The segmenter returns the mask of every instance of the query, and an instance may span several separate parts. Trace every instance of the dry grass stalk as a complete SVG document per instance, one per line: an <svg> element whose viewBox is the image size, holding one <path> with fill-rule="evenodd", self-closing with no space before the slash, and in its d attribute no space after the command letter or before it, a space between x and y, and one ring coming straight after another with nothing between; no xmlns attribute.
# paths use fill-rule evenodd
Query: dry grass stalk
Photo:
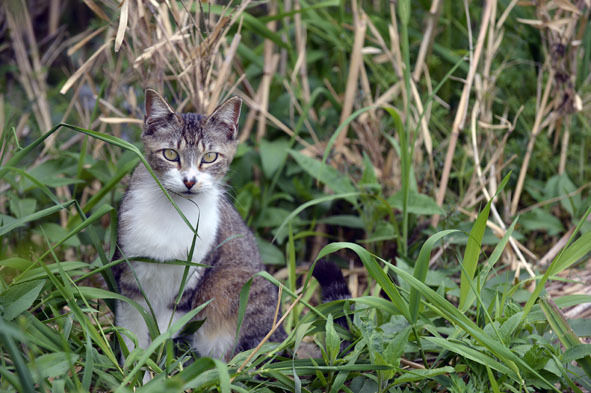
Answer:
<svg viewBox="0 0 591 393"><path fill-rule="evenodd" d="M114 51L118 52L121 46L127 25L129 10L129 2L132 0L123 0L121 6L121 10L118 28L116 33Z"/></svg>
<svg viewBox="0 0 591 393"><path fill-rule="evenodd" d="M441 0L433 0L427 17L427 24L423 36L417 57L414 70L412 74L414 81L418 82L424 67L425 59L434 39L435 33L435 28L438 20L442 2Z"/></svg>
<svg viewBox="0 0 591 393"><path fill-rule="evenodd" d="M311 92L309 84L307 68L307 62L304 60L307 58L306 49L307 32L302 23L301 13L297 12L294 16L296 47L302 59L298 67L294 67L294 73L297 68L300 76L303 98L305 107L310 102ZM310 118L314 121L318 121L318 117L314 108L311 108L309 114ZM295 1L294 8L296 11L301 9L300 1Z"/></svg>
<svg viewBox="0 0 591 393"><path fill-rule="evenodd" d="M571 227L559 240L559 241L555 243L545 255L540 259L539 264L542 267L547 267L550 263L567 244L575 229L575 227Z"/></svg>
<svg viewBox="0 0 591 393"><path fill-rule="evenodd" d="M21 1L4 3L6 19L9 29L16 61L19 71L16 75L28 98L33 105L33 113L39 129L44 132L50 129L52 125L48 102L47 101L47 86L46 81L47 73L46 69L51 64L43 64L39 55L39 50L33 29L31 17L25 4ZM45 140L45 151L54 145L55 136L53 135Z"/></svg>
<svg viewBox="0 0 591 393"><path fill-rule="evenodd" d="M275 53L273 41L266 39L264 43L264 66L262 79L259 93L257 97L259 100L259 106L267 111L269 104L269 97L271 84L279 62L280 55ZM265 134L266 126L265 118L263 111L259 111L258 116L257 131L256 138L260 142ZM269 11L269 15L272 16L277 13L277 3L273 1L268 3ZM276 31L277 21L271 21L267 23L267 28L272 32Z"/></svg>
<svg viewBox="0 0 591 393"><path fill-rule="evenodd" d="M339 123L342 124L351 115L355 96L358 89L357 84L359 73L363 59L362 51L367 25L367 16L362 12L356 14L354 9L354 16L355 20L354 29L354 41L349 64L349 70L342 110ZM338 136L334 146L335 151L340 152L344 144L347 133L348 127L345 127Z"/></svg>
<svg viewBox="0 0 591 393"><path fill-rule="evenodd" d="M60 94L65 94L82 76L89 72L90 69L96 60L103 52L110 45L111 39L107 39L104 44L99 47L92 56L85 61L83 65L78 68L68 79L64 84L60 90Z"/></svg>
<svg viewBox="0 0 591 393"><path fill-rule="evenodd" d="M492 198L491 194L497 191L492 189L491 193L487 190L486 183L481 168L480 157L476 133L476 120L479 110L479 102L477 101L473 107L471 119L471 132L473 153L474 157L477 176L480 183L482 192L488 203ZM519 267L523 267L525 268L532 278L536 276L530 264L526 261L517 244L516 239L512 236L509 237L509 242L520 262ZM493 216L503 235L506 233L506 226L499 214L494 201L491 204L491 209ZM516 271L516 277L519 277L519 268ZM494 174L490 177L494 179Z"/></svg>
<svg viewBox="0 0 591 393"><path fill-rule="evenodd" d="M588 1L580 0L573 2L566 0L551 0L535 3L537 20L519 20L540 29L547 58L544 68L549 69L546 90L552 88L552 97L547 97L545 92L542 102L538 108L527 152L522 165L516 191L511 206L511 213L515 214L518 206L535 138L547 126L550 133L556 130L555 140L558 141L558 133L562 131L560 159L557 173L563 173L566 167L566 159L570 134L569 128L572 123L570 115L583 109L581 105L582 101L575 89L575 83L577 75L577 59L580 52L580 40L588 23L590 11Z"/></svg>
<svg viewBox="0 0 591 393"><path fill-rule="evenodd" d="M467 112L469 96L476 71L482 51L487 31L491 18L492 9L494 1L486 1L482 15L482 19L478 39L467 77L464 86L456 114L453 124L443 170L439 187L436 197L436 201L439 206L442 206L449 178L454 154L460 130L463 128L464 119ZM439 219L439 215L434 215L431 221L432 226L437 226Z"/></svg>
<svg viewBox="0 0 591 393"><path fill-rule="evenodd" d="M541 126L542 118L545 112L554 78L553 77L553 72L550 70L550 74L546 82L546 84L540 105L536 111L536 115L530 138L523 161L522 163L511 206L510 214L515 215L525 180L529 163L534 147L536 139L541 130Z"/></svg>

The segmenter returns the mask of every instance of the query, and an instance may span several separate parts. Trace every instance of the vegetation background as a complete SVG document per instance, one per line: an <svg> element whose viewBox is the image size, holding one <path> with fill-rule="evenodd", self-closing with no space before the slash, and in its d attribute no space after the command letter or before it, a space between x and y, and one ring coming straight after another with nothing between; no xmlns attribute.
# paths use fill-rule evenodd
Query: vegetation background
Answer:
<svg viewBox="0 0 591 393"><path fill-rule="evenodd" d="M0 388L1 392L180 392L184 391L261 392L582 392L591 390L591 274L589 270L591 243L591 25L589 0L388 1L302 0L232 2L129 0L4 0L0 6ZM143 162L139 142L145 87L158 88L178 111L210 112L225 96L238 95L244 99L240 147L230 173L228 194L256 235L270 274L262 274L280 286L288 339L283 343L268 343L226 362L198 357L180 340L171 340L180 323L161 333L147 350L136 350L120 365L118 343L125 332L113 325L112 301L119 299L110 270L115 249L117 208L132 169ZM316 282L308 275L315 260L328 255L342 266L354 299L319 305ZM321 348L319 359L297 359L289 354L311 339ZM342 329L333 319L346 314L348 329ZM142 387L144 369L157 376Z"/></svg>

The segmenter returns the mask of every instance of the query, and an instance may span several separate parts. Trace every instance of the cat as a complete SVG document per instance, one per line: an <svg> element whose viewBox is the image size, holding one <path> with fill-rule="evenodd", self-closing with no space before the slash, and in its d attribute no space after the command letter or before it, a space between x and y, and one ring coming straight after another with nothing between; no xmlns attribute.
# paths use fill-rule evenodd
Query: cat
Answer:
<svg viewBox="0 0 591 393"><path fill-rule="evenodd" d="M211 302L195 318L206 322L192 336L191 345L200 355L229 360L237 339L237 351L243 351L255 347L272 328L278 299L277 287L255 274L265 270L254 237L234 207L225 197L223 179L236 152L238 125L242 100L237 97L229 98L208 116L192 113L176 113L158 92L148 88L145 98L145 114L142 137L146 159L160 181L192 226L197 227L197 236L191 261L209 267L190 267L180 303L175 306L185 269L185 265L166 263L175 260L187 261L195 234L166 197L144 165L139 165L133 173L119 210L118 243L121 254L131 262L119 263L113 271L121 294L134 300L147 310L152 309L160 332L166 331L169 326L190 310L211 299ZM145 322L137 310L123 300L116 303L116 325L128 329L136 336L138 345L145 349L150 343L150 336ZM242 286L253 277L245 314L238 337L236 337L237 317ZM279 343L287 336L280 326L269 339ZM132 340L124 333L123 338L128 350L133 350L135 346ZM160 263L134 262L134 258L148 258Z"/></svg>
<svg viewBox="0 0 591 393"><path fill-rule="evenodd" d="M164 194L145 166L140 164L133 173L119 210L117 258L123 257L128 260L113 267L120 293L140 304L147 311L152 310L160 332L164 331L184 314L206 302L212 300L194 319L205 321L192 336L189 344L201 355L226 360L231 358L235 344L237 352L254 348L269 332L277 315L278 291L276 286L256 274L265 269L254 237L234 207L225 197L223 179L236 152L241 100L236 97L228 99L208 116L192 113L176 113L157 91L146 89L145 114L142 137L146 159L159 180L192 226L198 227L191 261L208 267L189 267L180 303L175 304L186 267L170 261L187 261L192 247L194 233ZM325 301L349 298L350 294L340 269L330 262L320 262L313 273L319 282ZM148 348L150 337L146 323L138 311L127 302L116 301L116 325L132 332L141 348ZM253 278L243 321L237 338L237 317L242 286ZM272 342L281 342L288 336L280 325L268 339ZM124 342L130 352L136 347L128 334L122 334ZM158 263L150 263L134 260L146 257ZM336 321L344 326L344 317Z"/></svg>

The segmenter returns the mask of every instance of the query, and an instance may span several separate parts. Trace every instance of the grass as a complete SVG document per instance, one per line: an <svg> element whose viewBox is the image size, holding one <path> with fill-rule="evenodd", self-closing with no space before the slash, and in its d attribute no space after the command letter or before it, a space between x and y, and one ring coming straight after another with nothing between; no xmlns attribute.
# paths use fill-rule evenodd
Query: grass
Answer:
<svg viewBox="0 0 591 393"><path fill-rule="evenodd" d="M393 2L240 2L229 7L196 0L172 3L95 0L75 6L64 0L28 8L22 0L3 2L0 14L0 128L0 391L19 392L180 392L184 391L327 392L582 392L591 391L589 256L591 251L590 184L591 10L583 2L551 1L533 3L504 0L483 3L401 0ZM280 287L284 321L289 337L284 343L265 343L226 362L197 356L175 333L198 330L199 322L190 321L196 310L157 336L149 348L134 350L122 365L118 359L124 331L113 324L114 300L131 301L116 293L111 270L116 241L117 207L134 166L145 164L138 141L146 86L162 91L179 111L209 112L224 96L241 95L247 107L241 123L241 144L229 177L229 196L255 234L268 271L260 274ZM322 304L311 271L314 262L325 256L341 264L354 296L349 300ZM299 358L293 354L314 343L320 356ZM142 379L147 368L157 376L144 386ZM143 313L149 328L158 330L150 313ZM345 315L348 330L334 322Z"/></svg>

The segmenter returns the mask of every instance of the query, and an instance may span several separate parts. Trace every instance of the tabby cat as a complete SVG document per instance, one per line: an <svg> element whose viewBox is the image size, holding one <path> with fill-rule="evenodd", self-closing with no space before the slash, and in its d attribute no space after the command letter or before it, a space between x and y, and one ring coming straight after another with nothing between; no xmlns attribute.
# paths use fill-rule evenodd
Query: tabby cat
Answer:
<svg viewBox="0 0 591 393"><path fill-rule="evenodd" d="M176 260L187 261L195 234L164 194L143 164L134 171L122 202L119 214L118 242L121 254L129 260L116 266L115 277L121 293L137 302L148 310L152 309L160 331L164 331L185 313L207 301L212 300L195 318L205 321L191 339L192 347L202 355L228 359L236 341L239 352L256 346L272 327L277 301L277 288L265 279L257 276L253 280L243 322L237 338L236 333L240 291L245 283L264 268L254 237L224 193L223 179L236 152L238 123L242 101L236 97L228 99L208 116L192 113L176 113L156 90L147 89L145 103L145 116L142 137L146 158L159 180L192 226L197 228L196 244L190 260L209 267L190 267L181 301L175 305L185 268L182 264L169 263ZM131 331L137 337L137 345L145 349L150 344L150 336L145 322L137 310L124 301L118 301L116 308L116 324ZM271 341L282 341L285 337L284 329L278 328L271 337ZM125 343L130 352L135 346L131 339L124 334ZM148 258L159 263L140 262L133 258Z"/></svg>

